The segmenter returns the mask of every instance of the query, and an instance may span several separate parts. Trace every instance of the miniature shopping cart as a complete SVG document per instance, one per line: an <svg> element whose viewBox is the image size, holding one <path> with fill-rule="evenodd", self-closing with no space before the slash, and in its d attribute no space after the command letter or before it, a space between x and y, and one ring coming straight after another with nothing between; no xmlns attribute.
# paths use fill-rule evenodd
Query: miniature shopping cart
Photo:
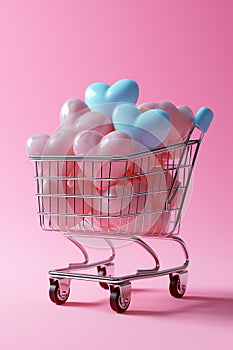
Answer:
<svg viewBox="0 0 233 350"><path fill-rule="evenodd" d="M182 214L188 195L188 191L193 168L202 139L212 120L214 114L208 109L203 107L198 112L193 121L193 126L186 140L170 146L145 151L127 156L104 157L90 156L85 157L36 155L29 158L35 163L37 190L40 224L43 230L54 231L59 231L81 251L84 257L84 261L80 263L70 263L67 267L49 271L50 287L49 293L51 301L57 304L62 304L67 301L70 291L70 284L72 279L98 282L101 287L110 291L110 304L112 309L117 312L123 312L128 308L131 298L131 281L146 278L169 275L170 281L170 294L176 298L182 297L186 291L188 272L189 257L184 241L178 236ZM134 274L119 276L114 275L114 260L116 253L115 241L131 242L142 247L154 259L154 266L150 269L139 269ZM158 255L146 241L147 237L171 240L179 244L184 254L185 260L182 266L168 268L161 270ZM109 247L111 254L108 259L90 263L86 246L81 243L84 238L94 242L98 239L103 240ZM117 178L113 175L115 167L126 170ZM116 183L121 185L115 195L109 191ZM96 274L81 272L96 267Z"/></svg>

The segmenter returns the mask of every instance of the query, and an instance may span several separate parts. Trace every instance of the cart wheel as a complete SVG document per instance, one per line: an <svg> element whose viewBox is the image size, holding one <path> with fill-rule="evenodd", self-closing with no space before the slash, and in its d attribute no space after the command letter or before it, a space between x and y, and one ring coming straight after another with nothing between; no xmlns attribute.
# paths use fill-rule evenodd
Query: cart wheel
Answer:
<svg viewBox="0 0 233 350"><path fill-rule="evenodd" d="M104 267L98 266L97 268L98 272L98 276L106 276L107 272L106 271L106 267ZM104 282L99 282L99 284L103 289L108 290L109 288L108 284Z"/></svg>
<svg viewBox="0 0 233 350"><path fill-rule="evenodd" d="M50 285L49 294L50 298L52 302L58 305L60 305L64 304L67 300L69 296L70 292L70 288L66 294L61 296L60 293L59 285L57 281L55 281Z"/></svg>
<svg viewBox="0 0 233 350"><path fill-rule="evenodd" d="M110 305L113 311L115 311L118 313L122 313L126 311L130 304L130 299L125 299L123 302L120 293L120 289L117 287L111 291L110 298Z"/></svg>
<svg viewBox="0 0 233 350"><path fill-rule="evenodd" d="M169 289L171 295L176 298L182 298L185 293L186 287L184 284L181 289L180 276L176 274L170 278L170 282Z"/></svg>

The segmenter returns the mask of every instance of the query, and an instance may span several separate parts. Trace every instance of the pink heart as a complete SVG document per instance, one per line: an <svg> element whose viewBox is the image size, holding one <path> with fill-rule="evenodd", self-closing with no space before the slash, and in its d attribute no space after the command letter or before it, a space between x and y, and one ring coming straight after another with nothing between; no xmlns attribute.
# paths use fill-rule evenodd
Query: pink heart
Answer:
<svg viewBox="0 0 233 350"><path fill-rule="evenodd" d="M142 113L150 109L161 109L167 112L171 119L171 129L166 139L163 143L166 145L177 144L175 143L183 142L186 138L188 134L192 127L193 114L191 110L185 106L181 106L177 107L171 103L166 101L162 101L157 103L151 102L147 102L140 105L139 108Z"/></svg>
<svg viewBox="0 0 233 350"><path fill-rule="evenodd" d="M124 156L133 153L133 144L129 135L120 131L114 131L104 136L93 130L85 130L76 135L73 145L74 153L78 156L85 156L87 157L78 162L80 167L86 176L93 179L95 186L103 191L109 187L109 177L112 184L126 172L129 162L125 160L113 161L109 162L108 160L97 160L93 163L87 156ZM101 180L96 178L106 178L106 180Z"/></svg>
<svg viewBox="0 0 233 350"><path fill-rule="evenodd" d="M52 134L48 140L46 145L44 148L43 153L44 155L59 156L74 155L73 148L73 142L75 135L75 131L71 128L64 128L60 127ZM43 161L42 164L43 168L42 170L44 175L49 176L63 176L64 172L67 172L66 167L71 165L63 161L55 162L57 161Z"/></svg>
<svg viewBox="0 0 233 350"><path fill-rule="evenodd" d="M104 135L108 134L109 133L114 130L112 122L110 118L102 114L96 112L90 111L81 115L74 123L74 128L76 132L77 133L78 133L85 130L94 130Z"/></svg>
<svg viewBox="0 0 233 350"><path fill-rule="evenodd" d="M165 218L161 218L161 213L164 209L165 201L167 194L167 188L166 179L160 164L158 163L150 169L148 169L148 163L144 170L147 171L146 176L140 168L132 162L130 169L128 169L127 175L129 179L122 181L112 186L105 191L94 209L94 214L97 216L95 222L95 229L99 231L105 231L110 229L116 233L139 234L146 234L152 230L154 234L154 227L160 227L162 222L165 226ZM99 225L96 224L99 221Z"/></svg>
<svg viewBox="0 0 233 350"><path fill-rule="evenodd" d="M115 184L111 186L106 190L94 209L94 213L97 215L96 220L99 225L100 229L110 228L115 231L119 229L125 231L127 225L132 224L137 220L137 216L140 212L144 210L144 207L146 199L147 184L142 181L140 184L140 178L138 177L133 181L129 179L125 180L120 180ZM140 191L143 194L138 194L140 185ZM107 215L110 218L106 218Z"/></svg>
<svg viewBox="0 0 233 350"><path fill-rule="evenodd" d="M90 211L90 207L82 202L84 202L82 197L77 197L81 193L78 186L75 187L75 197L69 197L70 193L72 195L73 193L66 183L66 180L60 180L48 179L43 181L43 185L42 189L44 196L41 197L41 204L43 211L48 213L47 217L54 228L54 229L58 229L64 232L68 231L72 232L77 224L83 219L83 216L73 216L76 214L86 214ZM56 215L50 215L49 213L54 214Z"/></svg>
<svg viewBox="0 0 233 350"><path fill-rule="evenodd" d="M72 98L68 100L62 105L60 112L60 120L61 124L65 123L66 125L64 126L70 126L72 125L74 120L80 115L81 115L86 112L90 110L89 109L85 102L80 99L74 98Z"/></svg>
<svg viewBox="0 0 233 350"><path fill-rule="evenodd" d="M75 155L77 156L96 155L97 151L97 148L100 142L104 135L94 130L83 130L76 135L73 141L73 150Z"/></svg>
<svg viewBox="0 0 233 350"><path fill-rule="evenodd" d="M31 136L30 136L27 141L26 144L26 150L29 156L30 155L42 155L45 147L49 139L49 135L45 134L35 134Z"/></svg>
<svg viewBox="0 0 233 350"><path fill-rule="evenodd" d="M73 142L75 135L76 134L74 129L72 128L65 128L59 127L50 137L48 140L43 153L46 155L59 155L64 156L69 155L73 155Z"/></svg>
<svg viewBox="0 0 233 350"><path fill-rule="evenodd" d="M82 214L81 219L90 212L95 203L92 199L99 195L91 180L86 179L83 173L77 163L72 162L73 166L74 165L67 175L69 179L63 183L64 192L68 194L68 203L73 213Z"/></svg>

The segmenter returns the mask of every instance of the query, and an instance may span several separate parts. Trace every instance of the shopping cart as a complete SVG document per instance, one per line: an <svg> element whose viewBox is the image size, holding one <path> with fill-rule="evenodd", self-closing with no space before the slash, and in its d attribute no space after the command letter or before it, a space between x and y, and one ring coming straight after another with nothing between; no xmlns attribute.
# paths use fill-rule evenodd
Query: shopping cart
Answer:
<svg viewBox="0 0 233 350"><path fill-rule="evenodd" d="M59 231L83 253L84 261L80 263L70 263L67 267L49 271L50 285L49 293L51 301L57 304L64 304L69 296L71 279L99 282L100 286L110 290L110 304L112 309L117 312L123 312L128 308L131 298L131 281L146 278L169 275L170 281L169 291L172 296L178 299L184 295L187 285L189 257L186 246L183 240L177 236L180 228L181 216L187 197L192 172L201 142L213 118L212 112L206 108L200 108L193 121L193 126L185 142L181 142L170 146L145 151L127 156L104 157L90 156L85 157L36 155L29 158L35 163L37 190L40 224L43 230L54 231ZM113 263L116 253L115 241L131 242L142 247L154 259L154 267L150 269L138 269L136 273L122 276L115 276ZM183 265L160 270L159 256L146 241L147 237L173 241L181 247L185 257ZM89 242L96 239L102 239L109 247L112 253L108 259L90 263L87 249L81 242L84 238L88 238ZM116 178L113 174L113 167L120 167L125 169L122 176ZM91 268L97 268L97 274L79 272ZM121 184L114 195L110 190L116 183Z"/></svg>

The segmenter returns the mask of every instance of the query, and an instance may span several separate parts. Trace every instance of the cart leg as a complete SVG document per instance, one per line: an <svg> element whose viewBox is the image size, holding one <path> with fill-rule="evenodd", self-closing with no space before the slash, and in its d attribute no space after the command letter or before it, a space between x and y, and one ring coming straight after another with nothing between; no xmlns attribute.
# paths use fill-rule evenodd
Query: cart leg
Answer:
<svg viewBox="0 0 233 350"><path fill-rule="evenodd" d="M170 280L169 290L171 295L176 298L182 298L185 293L187 287L188 275L188 270L173 274L169 274Z"/></svg>
<svg viewBox="0 0 233 350"><path fill-rule="evenodd" d="M114 260L116 254L115 253L115 249L111 242L112 241L108 239L104 239L107 243L109 246L111 250L111 255L106 259L101 261L95 262L88 264L89 260L89 257L87 251L83 246L82 244L77 241L73 238L68 236L67 238L80 249L84 256L84 261L81 263L70 263L68 269L74 269L84 267L90 268L88 267L94 267L100 265L106 265L110 263Z"/></svg>
<svg viewBox="0 0 233 350"><path fill-rule="evenodd" d="M131 284L132 283L128 282L123 284L117 285L111 285L110 288L110 305L112 309L118 313L122 313L126 311L130 304L131 298Z"/></svg>
<svg viewBox="0 0 233 350"><path fill-rule="evenodd" d="M110 263L109 264L101 265L97 266L98 276L107 277L113 277L114 275L114 264ZM99 282L100 286L104 289L109 289L109 287L107 283L103 282Z"/></svg>
<svg viewBox="0 0 233 350"><path fill-rule="evenodd" d="M157 254L155 252L146 242L141 239L137 237L132 237L131 240L138 244L146 250L153 258L155 262L155 267L152 269L139 269L137 270L137 274L152 273L158 271L160 267L159 259Z"/></svg>
<svg viewBox="0 0 233 350"><path fill-rule="evenodd" d="M50 278L50 285L49 294L51 301L59 305L64 304L67 300L69 296L70 292L70 287L71 279L65 278L58 279Z"/></svg>
<svg viewBox="0 0 233 350"><path fill-rule="evenodd" d="M189 257L186 245L184 241L180 238L175 236L170 236L172 237L168 237L164 239L172 240L180 244L183 250L185 257L186 260L185 261L184 266L187 267L189 263Z"/></svg>
<svg viewBox="0 0 233 350"><path fill-rule="evenodd" d="M84 259L85 260L81 263L72 263L74 264L70 263L69 266L70 268L74 267L75 269L75 266L86 265L88 263L89 259L89 258L88 254L86 250L83 246L82 244L81 244L72 237L67 237L69 240L70 241L82 252Z"/></svg>
<svg viewBox="0 0 233 350"><path fill-rule="evenodd" d="M180 271L175 272L173 273L169 273L170 280L169 289L171 295L176 298L182 298L185 293L187 287L188 277L188 272L186 269L189 263L189 257L188 252L186 246L184 242L181 238L173 236L172 237L168 238L180 244L184 252L185 256L185 262L183 266L184 268Z"/></svg>

